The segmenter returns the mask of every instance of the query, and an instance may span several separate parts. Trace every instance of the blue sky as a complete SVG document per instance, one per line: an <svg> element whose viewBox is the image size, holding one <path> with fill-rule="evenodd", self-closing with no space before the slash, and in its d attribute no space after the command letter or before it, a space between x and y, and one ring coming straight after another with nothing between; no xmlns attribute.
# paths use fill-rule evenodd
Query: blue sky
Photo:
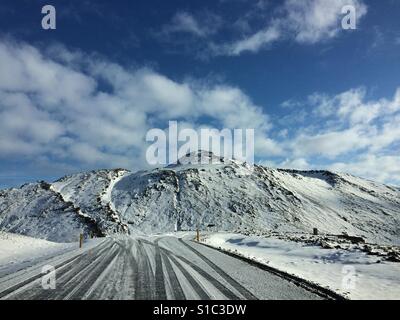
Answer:
<svg viewBox="0 0 400 320"><path fill-rule="evenodd" d="M270 1L266 0L164 1L9 1L3 0L0 6L0 188L40 179L53 179L68 173L95 168L124 167L133 170L145 168L145 132L154 127L167 128L169 120L179 120L183 127L254 128L256 133L256 161L270 166L306 169L329 169L347 172L387 183L400 184L400 56L400 2L393 0L374 1L360 0L298 0ZM54 5L57 12L57 30L41 29L41 7L46 4ZM353 4L357 13L357 30L341 30L341 7Z"/></svg>

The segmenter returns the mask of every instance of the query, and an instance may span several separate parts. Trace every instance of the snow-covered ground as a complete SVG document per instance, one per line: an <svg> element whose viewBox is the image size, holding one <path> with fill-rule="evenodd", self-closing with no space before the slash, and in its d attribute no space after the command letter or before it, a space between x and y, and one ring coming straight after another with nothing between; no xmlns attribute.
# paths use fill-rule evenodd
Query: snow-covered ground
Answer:
<svg viewBox="0 0 400 320"><path fill-rule="evenodd" d="M400 263L384 261L379 257L370 255L358 250L326 249L313 245L283 240L271 237L266 238L230 233L214 233L203 236L202 241L208 245L238 254L274 268L328 288L351 299L400 299Z"/></svg>
<svg viewBox="0 0 400 320"><path fill-rule="evenodd" d="M10 268L14 265L22 265L20 264L28 265L40 260L60 254L62 252L66 252L77 248L79 242L73 243L57 243L25 236L21 235L3 232L0 232L0 273L6 269Z"/></svg>
<svg viewBox="0 0 400 320"><path fill-rule="evenodd" d="M330 289L351 299L400 299L400 263L390 262L379 256L371 255L356 249L326 249L309 243L290 241L273 237L268 238L252 236L247 236L235 233L210 233L202 236L202 241L207 245L235 253L282 271L288 273ZM0 232L0 277L12 273L52 260L63 261L75 255L83 250L88 250L105 239L96 239L88 241L82 249L78 249L78 243L56 243L15 234ZM169 234L177 238L193 239L195 234L191 232L179 232ZM153 237L148 237L149 241L153 241ZM182 251L180 249L176 251L181 255ZM155 239L161 236L157 235Z"/></svg>

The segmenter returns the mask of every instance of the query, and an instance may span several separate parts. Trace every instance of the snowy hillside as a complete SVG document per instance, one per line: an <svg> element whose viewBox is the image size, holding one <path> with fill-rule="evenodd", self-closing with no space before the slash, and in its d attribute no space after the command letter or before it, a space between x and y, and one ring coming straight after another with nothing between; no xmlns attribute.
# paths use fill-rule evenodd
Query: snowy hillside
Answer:
<svg viewBox="0 0 400 320"><path fill-rule="evenodd" d="M121 169L95 171L65 177L49 186L41 184L28 185L18 189L5 190L0 193L0 230L15 232L53 240L57 238L60 231L66 234L57 241L65 241L68 234L75 234L80 227L85 233L108 234L119 232L150 233L173 231L176 226L182 230L199 228L204 229L211 223L216 229L228 231L259 232L273 231L284 232L311 232L314 227L323 232L337 234L345 233L364 237L371 242L400 244L400 190L345 174L338 174L325 171L300 171L272 169L256 165L252 171L248 165L234 160L226 160L203 152L181 160L178 164L158 169L133 173ZM213 159L212 164L192 163L199 158Z"/></svg>
<svg viewBox="0 0 400 320"><path fill-rule="evenodd" d="M91 232L97 235L101 235L101 231L97 229L96 225L87 217L81 215L79 211L72 203L64 201L59 194L52 191L49 184L43 182L35 184L27 184L18 189L13 189L0 191L0 230L27 235L52 241L65 242L75 241L81 230L87 234Z"/></svg>
<svg viewBox="0 0 400 320"><path fill-rule="evenodd" d="M45 240L33 238L12 233L7 233L0 231L1 252L0 253L0 275L8 269L13 268L13 265L17 265L21 263L25 263L31 265L33 261L43 257L50 256L61 251L66 251L78 248L76 244L67 244L51 242Z"/></svg>

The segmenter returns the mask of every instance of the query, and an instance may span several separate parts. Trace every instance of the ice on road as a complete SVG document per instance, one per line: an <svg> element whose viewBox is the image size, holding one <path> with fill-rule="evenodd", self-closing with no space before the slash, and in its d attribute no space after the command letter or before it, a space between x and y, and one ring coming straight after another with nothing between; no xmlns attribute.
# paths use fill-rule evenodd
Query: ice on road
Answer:
<svg viewBox="0 0 400 320"><path fill-rule="evenodd" d="M323 299L318 291L308 289L244 261L192 241L171 236L153 237L134 237L121 236L106 238L97 245L79 251L67 252L36 265L7 274L2 274L0 278L0 299L118 299L122 300L133 299L174 299L178 300L193 299ZM56 272L56 289L46 289L42 288L42 265L54 265Z"/></svg>

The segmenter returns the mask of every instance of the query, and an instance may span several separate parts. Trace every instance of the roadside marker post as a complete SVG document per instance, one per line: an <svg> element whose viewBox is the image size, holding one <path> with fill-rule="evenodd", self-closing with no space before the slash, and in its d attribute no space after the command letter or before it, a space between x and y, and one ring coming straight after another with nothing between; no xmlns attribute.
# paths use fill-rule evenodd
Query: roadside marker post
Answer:
<svg viewBox="0 0 400 320"><path fill-rule="evenodd" d="M83 235L81 232L79 240L79 247L82 248L83 244Z"/></svg>
<svg viewBox="0 0 400 320"><path fill-rule="evenodd" d="M198 230L197 228L196 233L196 241L199 242L200 240L199 228Z"/></svg>

